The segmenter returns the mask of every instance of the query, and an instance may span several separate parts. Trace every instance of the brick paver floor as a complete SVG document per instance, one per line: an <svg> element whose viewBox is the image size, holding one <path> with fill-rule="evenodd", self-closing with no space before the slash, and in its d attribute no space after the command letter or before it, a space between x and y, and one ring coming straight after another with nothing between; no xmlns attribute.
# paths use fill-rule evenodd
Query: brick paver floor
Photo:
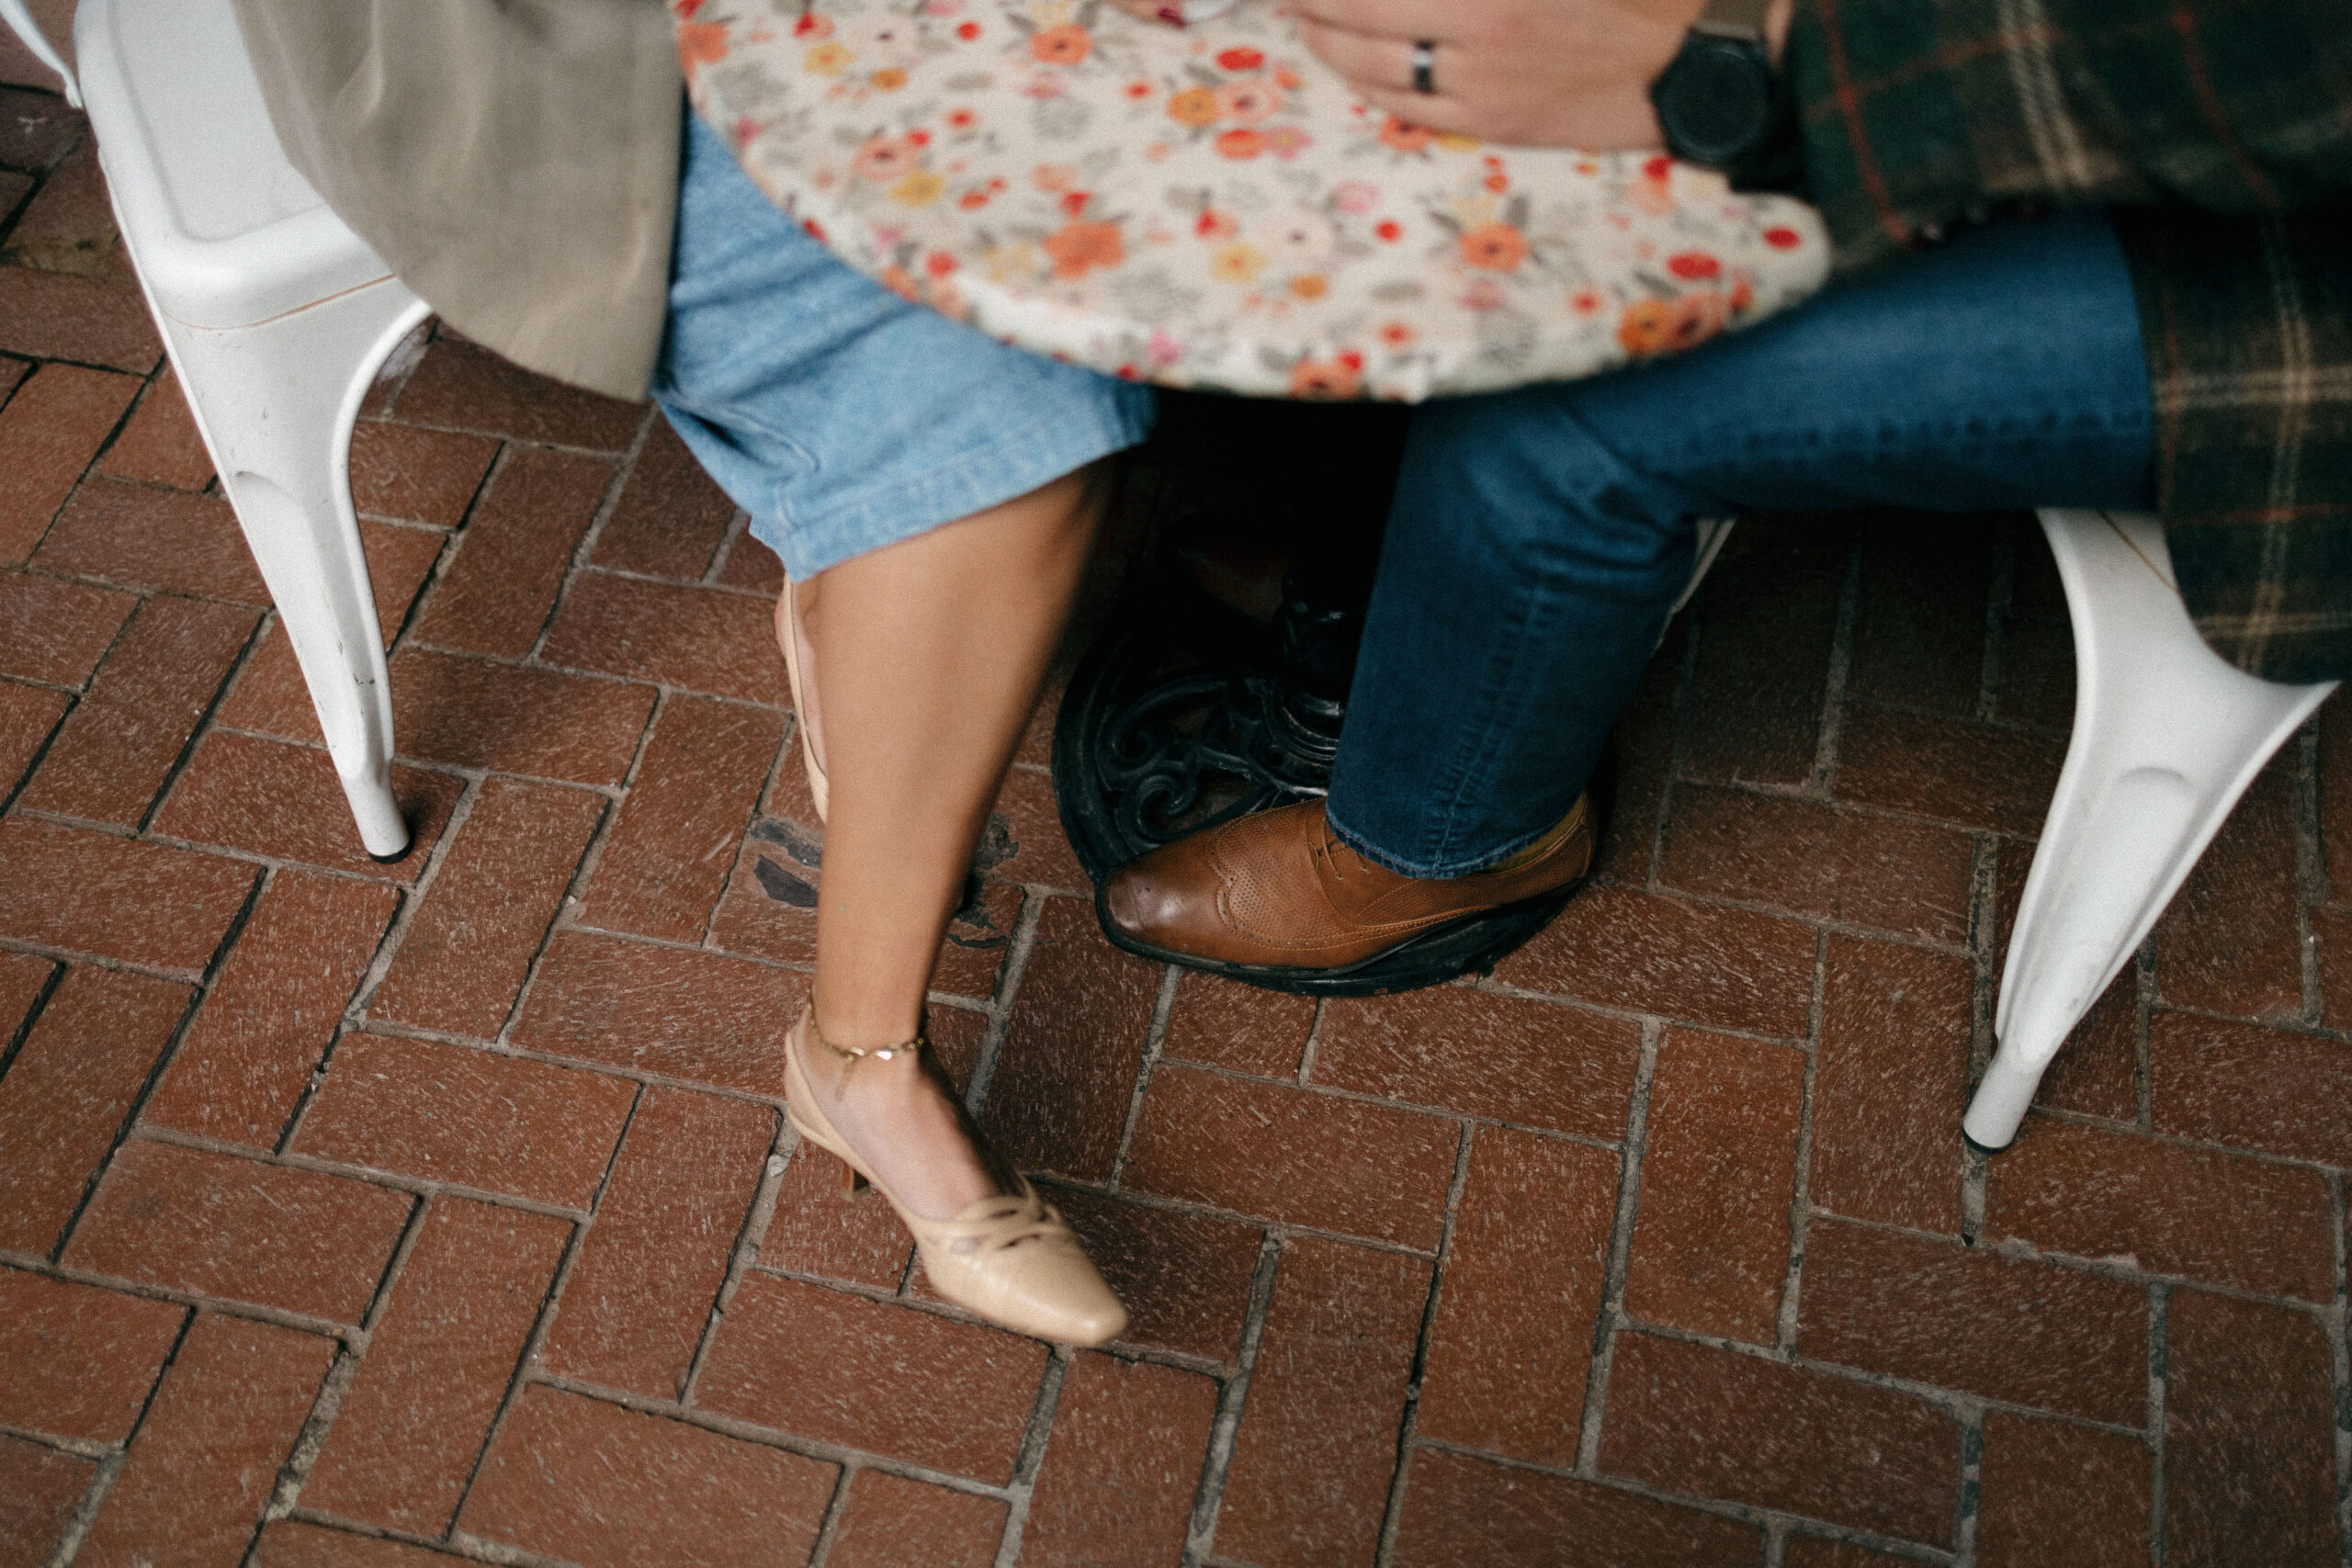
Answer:
<svg viewBox="0 0 2352 1568"><path fill-rule="evenodd" d="M816 836L766 624L777 571L648 412L536 382L452 337L402 360L370 400L355 446L358 498L393 657L401 797L422 821L417 852L390 868L362 858L288 655L112 243L87 139L54 96L0 91L0 197L14 205L0 285L0 1563L422 1567L448 1560L602 1564L1613 1564L2342 1565L2347 1464L2344 1175L2352 1159L2352 724L2339 705L2265 773L2156 935L2080 1030L2013 1153L1969 1158L1957 1119L1985 1052L2000 953L2070 719L2070 643L2050 558L2024 520L1785 519L1748 525L1658 658L1624 727L1622 799L1600 884L1485 983L1320 1007L1138 963L1101 941L1052 807L1040 727L1003 790L982 898L943 952L934 1031L1003 1146L1045 1176L1135 1310L1126 1342L1079 1354L998 1332L935 1302L886 1210L839 1203L829 1161L797 1151L778 1115L778 1034L805 987Z"/></svg>

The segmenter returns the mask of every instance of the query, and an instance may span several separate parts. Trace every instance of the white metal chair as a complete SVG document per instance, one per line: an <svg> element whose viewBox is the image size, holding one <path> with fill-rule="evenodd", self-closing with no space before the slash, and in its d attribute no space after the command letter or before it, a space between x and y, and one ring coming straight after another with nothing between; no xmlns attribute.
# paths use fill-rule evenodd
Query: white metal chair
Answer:
<svg viewBox="0 0 2352 1568"><path fill-rule="evenodd" d="M65 70L17 0L0 0L0 17L65 78L69 99L85 100L119 225L182 388L292 645L366 849L379 860L399 859L411 841L389 788L392 735L386 659L348 483L348 449L356 412L378 369L428 310L331 210L285 158L227 0L82 0L74 28L81 83Z"/></svg>
<svg viewBox="0 0 2352 1568"><path fill-rule="evenodd" d="M2229 666L2198 637L2177 590L2161 525L2148 515L2051 510L2040 514L2066 592L2077 659L2077 699L2070 746L2024 890L2006 962L1996 1021L1996 1053L1964 1116L1969 1142L1990 1153L2011 1143L2044 1071L2071 1030L2138 948L2259 769L2337 684L2294 685L2262 681Z"/></svg>
<svg viewBox="0 0 2352 1568"><path fill-rule="evenodd" d="M1963 1136L1982 1152L1996 1153L2013 1141L2042 1076L2070 1032L2136 951L2263 764L2335 688L2336 682L2300 686L2264 682L2228 666L2198 635L2178 592L2160 521L2145 514L2047 510L2039 514L2066 592L2077 659L2077 701L2069 749L2028 878L2006 957L1996 1021L1996 1053L1963 1118ZM1730 521L1702 521L1692 578L1675 605L1679 614L1722 548Z"/></svg>

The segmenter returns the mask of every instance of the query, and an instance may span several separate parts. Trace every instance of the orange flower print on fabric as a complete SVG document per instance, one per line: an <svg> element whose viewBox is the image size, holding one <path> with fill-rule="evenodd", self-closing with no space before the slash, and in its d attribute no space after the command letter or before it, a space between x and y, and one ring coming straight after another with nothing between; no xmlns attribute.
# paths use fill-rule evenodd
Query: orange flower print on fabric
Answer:
<svg viewBox="0 0 2352 1568"><path fill-rule="evenodd" d="M1359 397L1362 388L1362 356L1346 354L1325 359L1304 358L1292 368L1289 393L1295 398L1310 400L1344 400Z"/></svg>
<svg viewBox="0 0 2352 1568"><path fill-rule="evenodd" d="M755 183L863 274L1026 349L1134 379L1279 398L1416 400L1600 371L1675 353L1781 310L1816 284L1829 259L1815 217L1792 200L1733 193L1714 175L1645 152L1615 155L1486 142L1425 123L1402 94L1362 99L1300 45L1284 0L1245 0L1216 28L1129 27L1097 0L649 0L667 13L698 115L727 131Z"/></svg>
<svg viewBox="0 0 2352 1568"><path fill-rule="evenodd" d="M1265 267L1267 258L1259 250L1244 242L1233 241L1218 247L1212 254L1211 266L1213 276L1220 281L1244 285L1253 282Z"/></svg>
<svg viewBox="0 0 2352 1568"><path fill-rule="evenodd" d="M1053 263L1053 275L1058 281L1077 280L1093 267L1115 267L1126 260L1121 231L1115 223L1071 222L1042 242L1044 249Z"/></svg>
<svg viewBox="0 0 2352 1568"><path fill-rule="evenodd" d="M1084 27L1075 24L1066 24L1040 30L1031 39L1031 52L1035 59L1046 63L1073 67L1086 60L1091 49L1091 38Z"/></svg>
<svg viewBox="0 0 2352 1568"><path fill-rule="evenodd" d="M1510 224L1496 221L1464 231L1460 237L1460 254L1465 265L1484 270L1500 272L1514 271L1528 255L1528 246L1522 232Z"/></svg>
<svg viewBox="0 0 2352 1568"><path fill-rule="evenodd" d="M1630 356L1641 357L1663 352L1671 335L1673 310L1669 302L1652 299L1643 299L1628 304L1620 321L1617 334L1620 344Z"/></svg>
<svg viewBox="0 0 2352 1568"><path fill-rule="evenodd" d="M1216 122L1220 110L1217 94L1214 89L1197 86L1174 93L1169 99L1166 111L1170 118L1187 127L1204 128Z"/></svg>
<svg viewBox="0 0 2352 1568"><path fill-rule="evenodd" d="M1383 143L1400 152L1418 152L1426 149L1436 138L1436 133L1430 129L1410 122L1392 114L1384 122L1378 134Z"/></svg>
<svg viewBox="0 0 2352 1568"><path fill-rule="evenodd" d="M1722 294L1709 291L1669 300L1644 299L1627 307L1618 328L1619 342L1628 354L1636 357L1683 351L1716 334L1724 328L1729 314L1728 302Z"/></svg>
<svg viewBox="0 0 2352 1568"><path fill-rule="evenodd" d="M715 24L687 23L677 28L676 39L680 61L686 73L691 76L700 66L724 61L729 50L729 30L725 26Z"/></svg>

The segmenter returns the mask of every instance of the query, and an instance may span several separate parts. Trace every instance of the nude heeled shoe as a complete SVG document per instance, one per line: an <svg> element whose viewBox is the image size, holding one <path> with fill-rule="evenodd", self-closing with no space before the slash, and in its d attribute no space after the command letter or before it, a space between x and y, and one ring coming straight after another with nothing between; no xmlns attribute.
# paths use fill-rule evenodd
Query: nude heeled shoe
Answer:
<svg viewBox="0 0 2352 1568"><path fill-rule="evenodd" d="M801 745L804 766L820 826L827 818L829 785L822 757L821 734L812 699L813 685L804 682L803 666L812 664L815 650L807 645L797 622L797 594L788 581L779 596L776 622L777 637L786 660L787 674Z"/></svg>
<svg viewBox="0 0 2352 1568"><path fill-rule="evenodd" d="M819 1108L814 1089L799 1063L804 1039L852 1063L870 1055L882 1060L927 1048L924 1035L898 1045L869 1051L851 1050L827 1043L816 1027L812 1008L806 1008L786 1041L787 1114L799 1136L838 1157L850 1168L843 1196L854 1196L862 1183L880 1192L913 1235L930 1281L942 1297L1012 1331L1081 1347L1096 1346L1117 1337L1127 1327L1127 1312L1084 1253L1073 1231L1023 1177L1016 1191L979 1199L949 1221L930 1220L912 1212L859 1159Z"/></svg>

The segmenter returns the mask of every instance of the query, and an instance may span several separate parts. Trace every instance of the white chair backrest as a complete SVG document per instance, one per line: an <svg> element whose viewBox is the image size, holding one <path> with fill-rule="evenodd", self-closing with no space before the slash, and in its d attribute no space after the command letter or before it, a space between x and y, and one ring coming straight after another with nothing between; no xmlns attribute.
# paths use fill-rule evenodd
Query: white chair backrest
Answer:
<svg viewBox="0 0 2352 1568"><path fill-rule="evenodd" d="M390 270L334 215L283 154L228 0L108 0L80 6L75 39L102 165L132 255L159 310L187 326L220 330L250 325L382 278Z"/></svg>

